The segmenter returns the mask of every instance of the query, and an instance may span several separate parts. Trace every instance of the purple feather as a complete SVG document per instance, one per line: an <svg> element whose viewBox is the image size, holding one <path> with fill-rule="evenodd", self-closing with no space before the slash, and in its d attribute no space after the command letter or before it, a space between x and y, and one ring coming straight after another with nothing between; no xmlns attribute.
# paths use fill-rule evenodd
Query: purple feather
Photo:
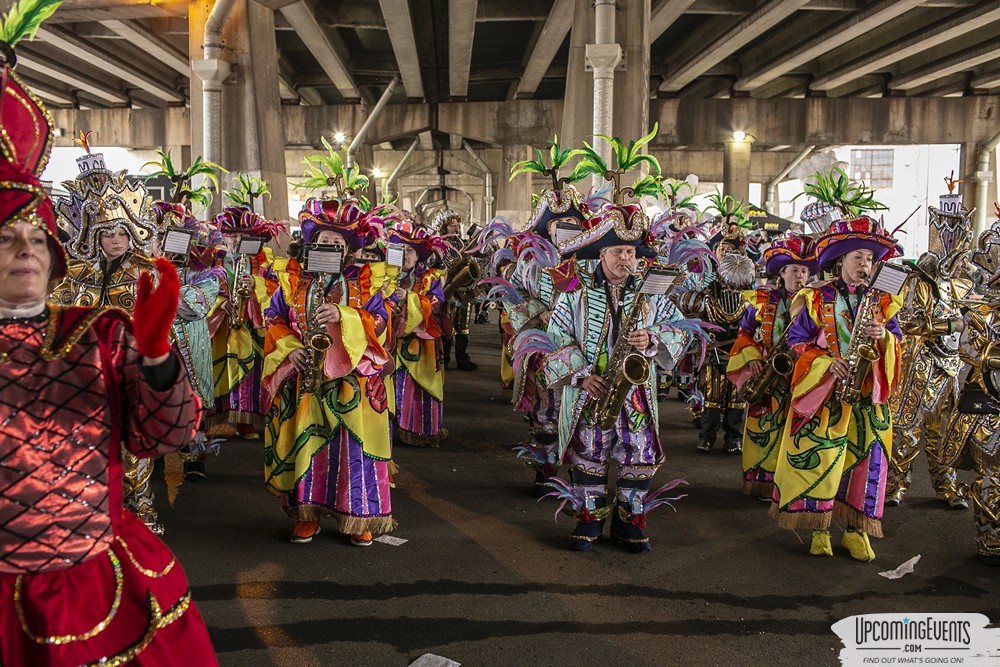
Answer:
<svg viewBox="0 0 1000 667"><path fill-rule="evenodd" d="M548 462L547 454L544 450L537 446L529 444L522 444L512 449L517 454L517 459L543 466Z"/></svg>
<svg viewBox="0 0 1000 667"><path fill-rule="evenodd" d="M700 346L700 361L699 366L703 364L708 350L708 346L710 342L710 332L723 330L719 326L705 321L698 318L693 317L691 318L684 318L670 322L665 328L671 330L688 334L691 339L686 351L690 349L697 342Z"/></svg>
<svg viewBox="0 0 1000 667"><path fill-rule="evenodd" d="M489 303L495 302L502 306L507 307L515 306L523 301L523 298L517 290L508 285L498 284L493 287L485 297L484 302Z"/></svg>
<svg viewBox="0 0 1000 667"><path fill-rule="evenodd" d="M481 252L491 244L497 242L502 239L508 238L516 234L508 220L502 217L497 216L486 225L483 228L471 252Z"/></svg>
<svg viewBox="0 0 1000 667"><path fill-rule="evenodd" d="M562 501L557 508L554 515L554 521L557 522L559 513L562 512L567 505L575 512L581 512L586 505L585 487L575 487L571 484L558 477L551 477L545 482L545 486L549 486L555 490L548 493L538 500L540 501L545 498L551 497Z"/></svg>
<svg viewBox="0 0 1000 667"><path fill-rule="evenodd" d="M534 354L549 354L555 351L556 347L553 341L545 331L538 329L525 329L516 336L513 343L514 354L513 363L515 367L520 367L523 359Z"/></svg>
<svg viewBox="0 0 1000 667"><path fill-rule="evenodd" d="M491 264L494 274L498 274L500 272L499 267L504 263L508 262L512 263L516 262L517 258L513 251L509 248L505 247L496 250L493 254L491 260Z"/></svg>
<svg viewBox="0 0 1000 667"><path fill-rule="evenodd" d="M666 492L670 491L681 485L689 484L683 479L675 479L665 484L655 491L649 493L645 498L643 504L643 513L648 513L664 505L669 506L676 512L676 510L671 503L686 497L689 494L682 494L674 496L665 496Z"/></svg>

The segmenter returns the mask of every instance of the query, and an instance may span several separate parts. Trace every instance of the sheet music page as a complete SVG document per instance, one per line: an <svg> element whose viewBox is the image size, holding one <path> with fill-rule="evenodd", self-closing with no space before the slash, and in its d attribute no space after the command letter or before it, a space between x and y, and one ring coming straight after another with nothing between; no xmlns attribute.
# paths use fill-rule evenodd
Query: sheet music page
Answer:
<svg viewBox="0 0 1000 667"><path fill-rule="evenodd" d="M387 246L386 253L386 263L393 266L402 267L404 259L404 247L400 244L391 244Z"/></svg>
<svg viewBox="0 0 1000 667"><path fill-rule="evenodd" d="M334 275L340 275L343 262L343 253L339 250L335 250L330 247L325 248L321 247L317 248L307 248L306 255L306 270L315 273L322 273Z"/></svg>
<svg viewBox="0 0 1000 667"><path fill-rule="evenodd" d="M559 223L556 228L555 239L556 244L560 244L580 234L582 230L580 226Z"/></svg>
<svg viewBox="0 0 1000 667"><path fill-rule="evenodd" d="M263 240L257 237L247 236L240 236L236 252L236 254L245 255L256 255L261 251L263 244Z"/></svg>
<svg viewBox="0 0 1000 667"><path fill-rule="evenodd" d="M662 295L668 293L673 286L681 279L682 275L677 269L651 269L647 275L640 288L640 293L648 295Z"/></svg>
<svg viewBox="0 0 1000 667"><path fill-rule="evenodd" d="M162 252L167 253L185 255L187 254L192 237L191 231L179 229L168 229L165 234L161 246Z"/></svg>
<svg viewBox="0 0 1000 667"><path fill-rule="evenodd" d="M899 266L886 263L883 263L876 272L870 284L871 288L890 294L895 295L899 294L909 272L905 269Z"/></svg>

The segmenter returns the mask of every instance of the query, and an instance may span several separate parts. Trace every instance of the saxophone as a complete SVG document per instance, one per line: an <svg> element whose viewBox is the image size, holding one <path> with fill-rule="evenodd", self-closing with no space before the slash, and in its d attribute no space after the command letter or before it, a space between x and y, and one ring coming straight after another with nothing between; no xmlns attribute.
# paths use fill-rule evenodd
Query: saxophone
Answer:
<svg viewBox="0 0 1000 667"><path fill-rule="evenodd" d="M770 350L762 371L746 381L742 388L742 400L752 404L758 403L769 394L777 383L779 376L789 378L794 369L794 361L791 356L787 339L788 331L791 326L787 327L778 341Z"/></svg>
<svg viewBox="0 0 1000 667"><path fill-rule="evenodd" d="M842 403L855 403L860 398L863 385L873 363L881 357L877 344L865 331L863 326L865 322L876 317L878 310L880 293L876 290L869 289L860 303L853 324L848 348L841 356L849 365L848 375L836 382L835 398ZM862 283L866 285L870 278L866 273L862 277Z"/></svg>
<svg viewBox="0 0 1000 667"><path fill-rule="evenodd" d="M321 298L322 286L319 280L314 279L308 288L310 292L307 301L309 305L306 317L306 325L303 337L309 357L309 365L301 375L300 382L300 393L316 393L322 380L323 368L323 361L327 351L332 345L332 339L326 332L325 327L316 321L316 311L326 300Z"/></svg>
<svg viewBox="0 0 1000 667"><path fill-rule="evenodd" d="M594 422L601 428L606 430L613 427L623 407L627 395L632 387L644 384L648 379L650 368L650 362L648 358L635 351L627 341L630 333L635 330L646 302L645 295L639 291L621 324L620 331L602 377L609 385L609 389L599 398L589 401ZM635 272L632 276L644 276L644 272Z"/></svg>
<svg viewBox="0 0 1000 667"><path fill-rule="evenodd" d="M243 285L242 280L243 276L248 275L245 263L245 257L237 254L236 265L234 270L232 307L230 317L230 328L234 330L244 327L245 319L246 303L253 293L251 289Z"/></svg>

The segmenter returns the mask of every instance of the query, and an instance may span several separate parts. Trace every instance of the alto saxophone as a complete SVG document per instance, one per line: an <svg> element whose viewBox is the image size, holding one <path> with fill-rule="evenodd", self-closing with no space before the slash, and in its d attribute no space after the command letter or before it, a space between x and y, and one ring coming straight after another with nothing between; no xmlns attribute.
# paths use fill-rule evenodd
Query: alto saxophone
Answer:
<svg viewBox="0 0 1000 667"><path fill-rule="evenodd" d="M332 345L332 338L326 333L325 326L318 323L316 319L316 311L326 301L322 296L323 291L321 281L314 279L309 287L308 306L304 336L304 341L309 358L309 363L300 380L301 393L316 393L322 380L323 372L323 362L327 351Z"/></svg>
<svg viewBox="0 0 1000 667"><path fill-rule="evenodd" d="M875 318L878 311L880 292L869 288L860 303L853 324L848 348L841 356L848 364L848 374L836 382L835 398L842 403L855 403L860 398L864 382L874 362L881 357L877 344L865 331L864 324L871 319ZM863 274L862 283L867 284L870 278L868 274Z"/></svg>
<svg viewBox="0 0 1000 667"><path fill-rule="evenodd" d="M790 377L794 369L794 361L789 351L787 339L788 332L791 322L782 334L782 335L769 352L761 372L747 380L742 389L742 399L751 404L757 404L774 389L779 377Z"/></svg>
<svg viewBox="0 0 1000 667"><path fill-rule="evenodd" d="M627 341L629 335L635 330L646 302L644 293L638 292L620 327L620 331L602 377L609 385L608 390L599 398L591 400L591 413L596 424L604 430L612 428L620 414L629 391L635 386L643 384L649 379L650 363L648 358L635 351ZM643 272L634 272L632 276L644 276Z"/></svg>
<svg viewBox="0 0 1000 667"><path fill-rule="evenodd" d="M230 316L230 329L238 329L243 327L245 320L246 303L253 294L252 289L245 286L242 279L247 274L245 263L245 257L242 255L237 255L235 270L234 270L232 310Z"/></svg>

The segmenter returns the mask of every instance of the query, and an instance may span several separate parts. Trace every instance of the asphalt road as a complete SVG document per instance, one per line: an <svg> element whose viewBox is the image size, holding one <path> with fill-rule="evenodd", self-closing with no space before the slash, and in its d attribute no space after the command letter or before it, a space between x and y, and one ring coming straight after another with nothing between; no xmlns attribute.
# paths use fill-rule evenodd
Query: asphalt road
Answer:
<svg viewBox="0 0 1000 667"><path fill-rule="evenodd" d="M292 523L262 486L262 446L256 441L230 441L209 465L209 481L184 484L172 508L161 491L158 500L168 542L187 571L196 602L207 623L222 666L406 666L426 652L444 656L467 666L544 665L581 667L619 665L836 665L841 644L830 625L850 615L877 612L979 612L1000 623L1000 571L975 561L972 511L953 511L935 500L920 457L914 486L902 507L887 509L884 540L873 540L878 559L869 565L850 560L834 530L835 557L808 557L809 533L780 530L768 517L766 504L742 496L738 456L695 453L696 435L684 406L672 400L661 404L661 429L668 457L656 480L687 479L689 497L649 515L653 552L639 556L626 553L605 540L587 555L566 550L572 520L564 514L554 523L555 502L529 496L532 473L516 461L510 449L526 435L526 426L499 391L499 341L494 324L475 329L470 350L481 368L473 373L449 372L446 382L445 424L451 434L439 449L399 448L394 456L401 469L392 501L402 545L358 548L330 529L305 546L288 543ZM915 572L895 581L877 575L920 553Z"/></svg>

